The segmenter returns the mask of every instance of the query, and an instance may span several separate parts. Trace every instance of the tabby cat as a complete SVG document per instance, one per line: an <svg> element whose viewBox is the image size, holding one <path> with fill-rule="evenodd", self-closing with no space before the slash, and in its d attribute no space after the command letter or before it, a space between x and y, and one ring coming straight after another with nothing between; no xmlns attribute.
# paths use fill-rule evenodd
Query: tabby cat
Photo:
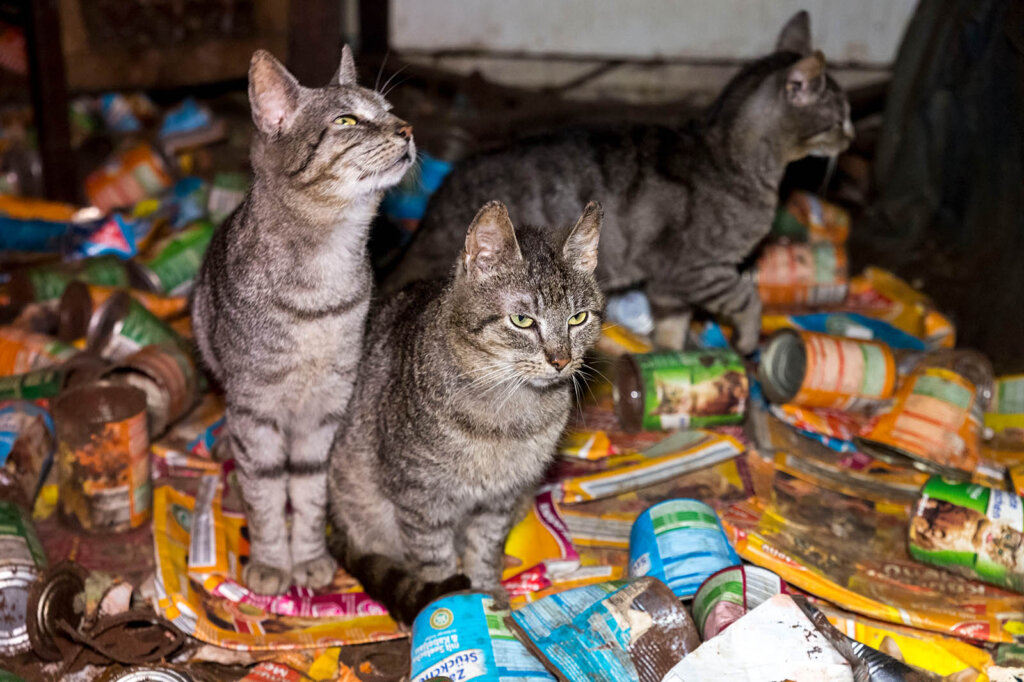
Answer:
<svg viewBox="0 0 1024 682"><path fill-rule="evenodd" d="M607 215L597 276L606 293L643 284L656 316L655 340L663 347L682 348L692 308L696 305L736 326L736 348L747 353L757 344L760 326L760 303L754 283L740 274L738 267L768 233L777 202L778 189L787 163L809 155L835 155L848 147L853 135L848 102L837 84L826 75L823 55L811 51L808 14L801 12L790 20L779 37L776 52L749 65L733 78L704 117L681 129L645 125L613 130L573 130L530 139L503 150L478 156L458 165L433 198L406 256L383 286L390 291L412 280L441 276L458 247L461 227L481 201L492 198L507 202L513 220L542 225L559 225L570 219L586 197L600 197Z"/></svg>
<svg viewBox="0 0 1024 682"><path fill-rule="evenodd" d="M215 234L198 277L193 304L194 333L203 359L226 393L226 441L238 464L238 478L248 517L251 557L243 572L247 585L260 594L282 593L292 583L318 587L330 582L336 566L325 547L326 481L329 448L352 393L372 286L367 247L369 225L385 189L397 184L416 156L410 126L387 111L391 108L380 94L357 86L353 59L346 45L338 72L327 88L305 89L269 52L256 51L249 71L249 97L256 129L250 154L255 176L246 199ZM285 513L289 500L293 511L290 538Z"/></svg>
<svg viewBox="0 0 1024 682"><path fill-rule="evenodd" d="M500 583L504 543L517 504L534 489L551 460L569 415L576 375L600 331L604 300L593 274L597 264L601 208L591 202L557 249L549 243L553 231L521 226L515 230L502 203L485 204L473 220L452 276L447 282L418 283L384 300L368 322L366 351L348 416L332 449L329 488L332 550L371 595L382 601L396 618L409 622L433 596L468 585L507 600Z"/></svg>

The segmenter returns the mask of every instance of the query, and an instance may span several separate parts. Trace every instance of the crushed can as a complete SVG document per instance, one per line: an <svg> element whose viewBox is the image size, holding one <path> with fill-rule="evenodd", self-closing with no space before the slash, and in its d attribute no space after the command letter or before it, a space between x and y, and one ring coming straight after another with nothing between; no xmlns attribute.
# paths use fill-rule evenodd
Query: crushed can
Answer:
<svg viewBox="0 0 1024 682"><path fill-rule="evenodd" d="M716 572L704 581L695 593L692 605L692 614L703 641L717 635L749 611L777 594L788 593L786 585L778 575L766 569L743 565L729 567Z"/></svg>
<svg viewBox="0 0 1024 682"><path fill-rule="evenodd" d="M417 615L412 626L412 649L411 682L427 682L431 680L479 680L483 682L497 682L512 678L526 682L553 682L555 678L546 671L544 665L520 643L506 625L505 620L508 610L494 609L493 598L483 593L467 592L448 595L432 602Z"/></svg>
<svg viewBox="0 0 1024 682"><path fill-rule="evenodd" d="M764 306L820 306L840 303L845 299L849 286L848 266L845 248L841 245L824 242L812 243L769 244L765 246L754 271L760 298Z"/></svg>
<svg viewBox="0 0 1024 682"><path fill-rule="evenodd" d="M57 433L58 447L57 455L60 517L65 523L89 532L116 532L138 527L149 520L151 513L151 490L149 448L146 414L146 393L131 386L94 382L66 391L54 401L52 409Z"/></svg>
<svg viewBox="0 0 1024 682"><path fill-rule="evenodd" d="M1019 592L1024 592L1024 504L1017 494L965 482L959 482L933 476L924 486L910 522L908 548L914 559L975 579Z"/></svg>
<svg viewBox="0 0 1024 682"><path fill-rule="evenodd" d="M892 350L883 343L783 328L771 336L764 348L758 373L761 388L769 401L776 403L791 403L802 406L853 410L876 406L891 398L897 381L897 364Z"/></svg>
<svg viewBox="0 0 1024 682"><path fill-rule="evenodd" d="M629 550L629 573L630 577L654 576L665 582L680 599L690 599L707 578L722 569L741 564L740 559L730 543L714 509L699 500L681 498L661 502L649 508L638 517L631 528Z"/></svg>
<svg viewBox="0 0 1024 682"><path fill-rule="evenodd" d="M739 423L743 419L749 388L743 360L734 352L722 348L696 351L666 351L642 354L625 354L618 361L613 392L618 416L624 429L628 431L674 429Z"/></svg>

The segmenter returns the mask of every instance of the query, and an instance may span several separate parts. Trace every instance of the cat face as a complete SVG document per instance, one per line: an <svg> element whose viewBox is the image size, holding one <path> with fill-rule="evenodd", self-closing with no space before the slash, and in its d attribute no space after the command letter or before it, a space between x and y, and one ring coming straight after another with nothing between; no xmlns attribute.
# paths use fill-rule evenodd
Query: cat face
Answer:
<svg viewBox="0 0 1024 682"><path fill-rule="evenodd" d="M604 300L594 276L602 212L599 205L591 201L559 250L552 247L541 230L525 227L515 231L501 202L490 202L481 209L468 230L465 249L458 262L450 298L452 339L464 369L484 385L529 386L541 390L566 384L583 363L585 351L595 343L600 333Z"/></svg>
<svg viewBox="0 0 1024 682"><path fill-rule="evenodd" d="M784 161L790 162L809 155L833 156L849 147L854 135L847 98L836 82L827 75L824 56L811 48L809 18L806 12L798 12L784 27L778 39L776 52L748 65L729 83L716 104L717 115L735 120L742 134L754 139L764 139L776 146Z"/></svg>
<svg viewBox="0 0 1024 682"><path fill-rule="evenodd" d="M414 162L416 153L411 126L389 112L390 104L378 93L356 85L356 73L350 50L346 45L338 72L325 88L305 88L268 52L260 50L253 55L249 77L249 97L257 133L253 151L254 166L281 179L285 188L301 192L312 200L345 200L380 191L396 184Z"/></svg>

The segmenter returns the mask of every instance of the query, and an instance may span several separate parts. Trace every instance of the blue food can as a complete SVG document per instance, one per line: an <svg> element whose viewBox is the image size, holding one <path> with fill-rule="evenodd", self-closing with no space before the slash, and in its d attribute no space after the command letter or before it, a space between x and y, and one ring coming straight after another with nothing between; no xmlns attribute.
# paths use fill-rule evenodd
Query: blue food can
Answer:
<svg viewBox="0 0 1024 682"><path fill-rule="evenodd" d="M642 513L633 524L630 536L630 558L629 573L631 577L654 576L666 583L678 598L691 598L707 578L723 568L740 564L740 558L730 544L715 511L705 503L692 499L673 499L654 505Z"/></svg>
<svg viewBox="0 0 1024 682"><path fill-rule="evenodd" d="M546 671L542 662L532 654L515 637L504 622L509 610L494 609L492 597L483 593L455 593L434 601L418 614L412 625L412 647L411 682L476 680L482 682L554 682L555 678Z"/></svg>

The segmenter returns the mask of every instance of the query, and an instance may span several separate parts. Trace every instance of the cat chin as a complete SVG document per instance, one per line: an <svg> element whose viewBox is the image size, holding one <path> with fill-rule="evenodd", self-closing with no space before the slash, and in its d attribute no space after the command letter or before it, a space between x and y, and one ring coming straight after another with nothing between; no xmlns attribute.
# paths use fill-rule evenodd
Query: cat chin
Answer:
<svg viewBox="0 0 1024 682"><path fill-rule="evenodd" d="M538 377L531 377L527 382L528 385L536 389L545 390L549 390L567 385L571 380L571 374L560 374Z"/></svg>

